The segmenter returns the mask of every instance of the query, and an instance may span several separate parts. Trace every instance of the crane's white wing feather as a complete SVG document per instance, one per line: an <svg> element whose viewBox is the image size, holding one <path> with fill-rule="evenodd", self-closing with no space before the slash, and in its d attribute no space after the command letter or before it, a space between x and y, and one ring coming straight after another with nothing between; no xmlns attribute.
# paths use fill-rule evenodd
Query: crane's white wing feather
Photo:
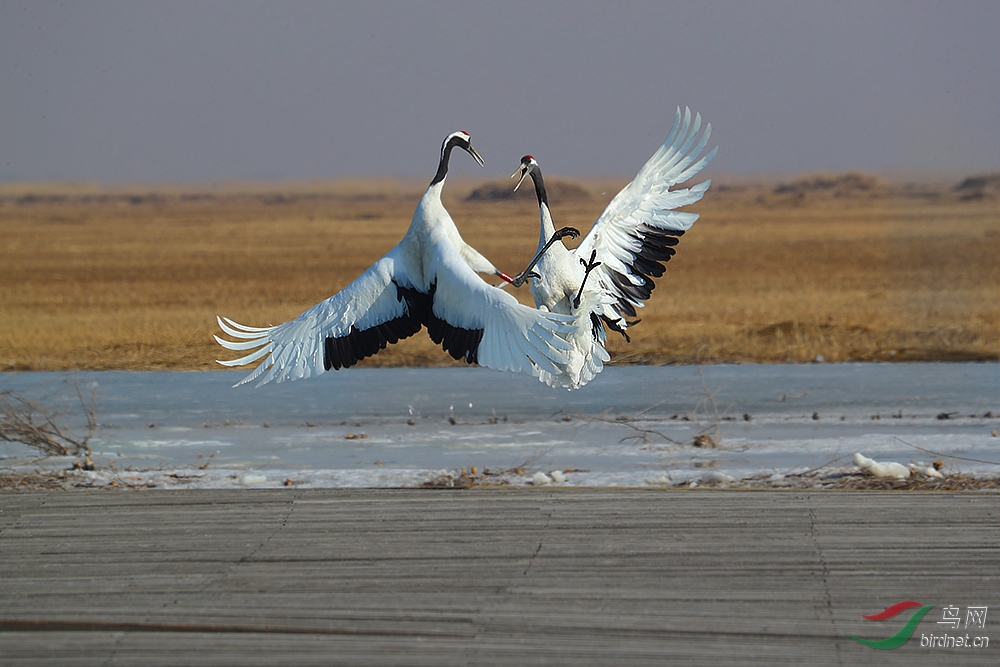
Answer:
<svg viewBox="0 0 1000 667"><path fill-rule="evenodd" d="M616 298L615 308L621 317L620 324L624 324L624 316L635 316L635 307L642 307L654 286L651 278L662 275L664 268L662 264L673 256L678 239L698 219L698 214L674 210L701 200L711 181L705 181L686 189L670 190L674 185L684 182L699 173L715 155L717 148L698 158L710 139L711 123L701 132L701 114L691 115L690 108L682 112L678 107L673 126L665 141L627 186L615 196L575 252L577 257L587 259L595 249L602 265L595 270L590 280L598 279L602 287Z"/></svg>
<svg viewBox="0 0 1000 667"><path fill-rule="evenodd" d="M273 381L293 380L348 366L416 332L425 324L432 338L455 358L491 368L527 373L537 377L543 372L556 379L572 376L576 365L584 362L565 339L573 333L569 317L540 311L520 304L514 297L486 283L474 272L450 243L438 245L433 260L425 274L431 283L428 291L414 285L402 268L399 245L340 292L304 312L295 319L273 327L249 327L225 318L217 319L222 330L236 341L215 337L219 344L233 351L253 351L237 359L218 362L229 367L264 361L237 385L258 380L257 386ZM574 384L571 380L564 380L565 387Z"/></svg>
<svg viewBox="0 0 1000 667"><path fill-rule="evenodd" d="M489 368L526 373L537 377L543 372L559 377L572 373L575 352L566 339L572 332L572 318L531 308L519 303L513 296L484 282L464 260L451 244L439 243L425 271L430 283L431 309L425 323L432 338L455 358L462 358Z"/></svg>
<svg viewBox="0 0 1000 667"><path fill-rule="evenodd" d="M567 372L560 374L552 374L542 370L539 374L539 379L550 386L576 389L584 386L603 370L604 363L611 359L605 348L606 336L605 329L598 316L605 310L602 300L610 300L604 293L592 290L584 290L579 308L574 309L572 328L568 339L575 349L571 357L572 361Z"/></svg>
<svg viewBox="0 0 1000 667"><path fill-rule="evenodd" d="M309 377L333 368L347 367L397 341L419 331L422 318L404 294L413 286L398 260L398 246L374 264L340 292L307 310L294 319L273 327L249 327L225 318L218 318L219 325L226 334L240 341L231 341L215 336L218 343L227 349L239 351L255 350L248 355L219 363L228 366L241 366L265 359L260 365L237 385L260 379L257 385Z"/></svg>

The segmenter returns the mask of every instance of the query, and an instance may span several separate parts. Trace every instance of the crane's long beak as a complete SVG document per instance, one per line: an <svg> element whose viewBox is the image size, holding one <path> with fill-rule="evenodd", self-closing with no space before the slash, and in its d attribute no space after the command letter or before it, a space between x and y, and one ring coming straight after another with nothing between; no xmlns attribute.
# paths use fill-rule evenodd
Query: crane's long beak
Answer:
<svg viewBox="0 0 1000 667"><path fill-rule="evenodd" d="M517 171L511 175L511 179L520 175L520 177L517 183L514 188L514 191L518 191L517 190L523 181L528 172L527 168L522 164Z"/></svg>
<svg viewBox="0 0 1000 667"><path fill-rule="evenodd" d="M473 145L469 144L466 150L476 161L480 166L484 166L484 160L472 146Z"/></svg>

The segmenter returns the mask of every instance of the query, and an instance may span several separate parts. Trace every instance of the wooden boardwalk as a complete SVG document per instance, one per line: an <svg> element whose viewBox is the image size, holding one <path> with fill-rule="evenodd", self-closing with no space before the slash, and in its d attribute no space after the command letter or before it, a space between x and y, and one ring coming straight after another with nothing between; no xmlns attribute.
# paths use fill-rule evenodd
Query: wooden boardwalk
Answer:
<svg viewBox="0 0 1000 667"><path fill-rule="evenodd" d="M921 633L976 634L939 625L944 607L989 606L983 635L1000 644L1000 495L982 494L526 489L454 491L405 490L85 491L0 494L0 665L525 665L730 664L737 665L998 664L996 648L920 648ZM934 605L908 643L895 650L873 650L844 635L884 639L902 628L910 612L882 622L861 619L904 599Z"/></svg>

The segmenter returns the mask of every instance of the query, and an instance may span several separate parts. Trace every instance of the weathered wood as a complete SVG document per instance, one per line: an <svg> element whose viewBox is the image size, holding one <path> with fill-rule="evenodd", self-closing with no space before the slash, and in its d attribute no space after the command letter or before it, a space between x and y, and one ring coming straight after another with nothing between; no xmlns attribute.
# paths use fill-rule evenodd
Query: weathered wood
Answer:
<svg viewBox="0 0 1000 667"><path fill-rule="evenodd" d="M0 495L0 664L29 665L478 664L719 664L909 664L926 653L971 664L995 664L995 649L921 649L918 635L896 651L878 651L853 642L845 632L880 640L900 630L907 617L879 623L860 618L908 598L940 608L996 605L1000 568L1000 499L996 495L542 489L497 489L464 491L366 490L63 492ZM924 632L941 631L929 614L920 626ZM1000 642L988 616L984 634Z"/></svg>

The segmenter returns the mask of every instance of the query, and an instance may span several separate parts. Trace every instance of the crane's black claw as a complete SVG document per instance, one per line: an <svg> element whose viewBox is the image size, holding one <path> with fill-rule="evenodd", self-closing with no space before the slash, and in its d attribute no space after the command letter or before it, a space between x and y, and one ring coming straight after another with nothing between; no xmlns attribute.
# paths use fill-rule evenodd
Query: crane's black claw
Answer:
<svg viewBox="0 0 1000 667"><path fill-rule="evenodd" d="M519 287L532 278L536 279L541 278L539 274L533 271L528 271L520 273L512 279L511 284L515 287Z"/></svg>
<svg viewBox="0 0 1000 667"><path fill-rule="evenodd" d="M573 301L573 308L578 310L586 282L592 270L601 265L602 262L596 261L596 249L592 251L589 261L586 261L580 258L580 262L585 268L584 278L577 293Z"/></svg>
<svg viewBox="0 0 1000 667"><path fill-rule="evenodd" d="M582 258L578 259L581 263L586 269L587 273L594 269L602 264L602 262L595 262L596 256L596 250L597 249L593 250L589 260L590 261L586 261Z"/></svg>
<svg viewBox="0 0 1000 667"><path fill-rule="evenodd" d="M576 228L570 227L565 227L556 231L554 235L555 238L561 239L565 237L576 238L580 237L580 232Z"/></svg>

